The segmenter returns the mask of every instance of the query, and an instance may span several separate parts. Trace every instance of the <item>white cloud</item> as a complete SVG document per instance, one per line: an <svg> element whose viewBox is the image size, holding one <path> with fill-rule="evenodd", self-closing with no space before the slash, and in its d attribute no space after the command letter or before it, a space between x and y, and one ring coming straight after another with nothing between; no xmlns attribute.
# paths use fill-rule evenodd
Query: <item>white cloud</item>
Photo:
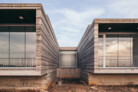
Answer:
<svg viewBox="0 0 138 92"><path fill-rule="evenodd" d="M96 2L94 2L91 4L84 5L83 7L75 6L77 8L72 9L71 7L67 8L64 7L66 6L61 7L56 9L50 10L47 11L51 18L51 14L53 17L50 19L53 19L52 24L57 36L58 41L60 46L77 46L83 34L86 29L88 24L90 24L93 20L95 18L131 18L138 18L138 10L137 8L138 0L106 0L99 4L100 0ZM91 3L91 1L86 1L86 3ZM74 6L73 4L72 6Z"/></svg>
<svg viewBox="0 0 138 92"><path fill-rule="evenodd" d="M138 0L117 0L113 1L108 3L110 3L107 8L108 12L110 13L111 17L113 16L123 18L138 18L138 11L137 7L138 3Z"/></svg>
<svg viewBox="0 0 138 92"><path fill-rule="evenodd" d="M76 46L77 45L76 42L78 40L73 38L75 37L74 34L65 32L66 33L61 33L57 35L58 37L58 41L60 44L60 46L68 46L66 47L72 46ZM69 34L71 35L68 35Z"/></svg>
<svg viewBox="0 0 138 92"><path fill-rule="evenodd" d="M90 24L96 16L97 17L98 17L104 13L104 10L101 8L96 8L90 7L92 8L89 8L83 11L77 11L72 9L68 9L66 8L53 10L48 13L53 14L54 14L58 16L56 20L58 20L53 23L53 26L56 32L57 29L58 30L58 34L57 35L58 41L60 46L77 46L85 30L89 23Z"/></svg>
<svg viewBox="0 0 138 92"><path fill-rule="evenodd" d="M104 11L102 8L89 8L83 11L77 11L70 9L65 9L55 10L51 11L52 13L59 14L63 16L61 20L57 22L60 23L66 23L66 25L71 25L76 27L77 26L85 26L82 24L85 24L87 22L92 22L92 21L94 17L98 17L105 12Z"/></svg>
<svg viewBox="0 0 138 92"><path fill-rule="evenodd" d="M60 27L60 30L63 30L68 32L79 33L80 30L71 28L72 27L66 27L62 26L64 27Z"/></svg>

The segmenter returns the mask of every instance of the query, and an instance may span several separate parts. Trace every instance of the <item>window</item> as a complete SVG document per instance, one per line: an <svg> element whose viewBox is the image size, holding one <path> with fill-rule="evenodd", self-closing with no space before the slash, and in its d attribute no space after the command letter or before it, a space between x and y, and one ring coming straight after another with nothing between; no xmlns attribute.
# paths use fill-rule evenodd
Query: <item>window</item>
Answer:
<svg viewBox="0 0 138 92"><path fill-rule="evenodd" d="M10 27L10 65L16 66L20 67L18 66L25 66L24 62L25 64L25 27L19 27L13 26L15 27Z"/></svg>
<svg viewBox="0 0 138 92"><path fill-rule="evenodd" d="M36 52L35 54L36 50L36 39L35 41L36 37L35 29L32 27L27 27L26 30L26 58L27 66L35 66L36 64L35 65L36 61L35 63Z"/></svg>
<svg viewBox="0 0 138 92"><path fill-rule="evenodd" d="M65 68L75 68L77 66L76 63L77 62L76 59L76 51L61 51L60 54L60 67Z"/></svg>
<svg viewBox="0 0 138 92"><path fill-rule="evenodd" d="M99 61L100 65L98 66L103 67L101 66L106 67L138 67L138 50L136 48L138 47L138 43L136 42L138 39L138 34L104 34L105 36L104 40L101 40L102 35L99 35L99 50L98 48ZM103 56L102 58L101 60L101 56ZM105 61L105 65L103 64ZM100 44L104 43L103 44L103 45ZM104 41L105 39L105 43Z"/></svg>
<svg viewBox="0 0 138 92"><path fill-rule="evenodd" d="M106 38L106 47L105 45L106 49L105 48L106 56L106 67L116 67L117 65L117 35L110 35L112 34L108 35L107 33Z"/></svg>
<svg viewBox="0 0 138 92"><path fill-rule="evenodd" d="M101 68L103 65L103 35L99 35L99 48L98 49L99 61L100 62L99 65Z"/></svg>
<svg viewBox="0 0 138 92"><path fill-rule="evenodd" d="M9 65L9 27L7 27L3 26L5 27L0 27L0 67Z"/></svg>
<svg viewBox="0 0 138 92"><path fill-rule="evenodd" d="M0 42L1 40L0 47L0 67L35 67L36 63L35 65L35 60L36 44L36 36L35 27L33 26L6 26L4 27L0 26Z"/></svg>

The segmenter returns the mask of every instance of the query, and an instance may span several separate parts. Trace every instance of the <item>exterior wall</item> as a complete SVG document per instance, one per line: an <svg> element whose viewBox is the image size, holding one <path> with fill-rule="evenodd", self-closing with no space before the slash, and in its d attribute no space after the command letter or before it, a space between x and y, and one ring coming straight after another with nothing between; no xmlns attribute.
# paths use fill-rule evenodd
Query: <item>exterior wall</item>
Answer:
<svg viewBox="0 0 138 92"><path fill-rule="evenodd" d="M74 68L62 68L60 69L61 68L57 69L57 78L64 79L75 79L80 78L80 69Z"/></svg>
<svg viewBox="0 0 138 92"><path fill-rule="evenodd" d="M137 74L138 68L136 67L132 67L124 68L118 67L104 68L98 67L98 66L100 62L98 59L98 33L99 35L98 31L99 29L98 24L103 23L110 23L108 24L113 23L138 23L138 19L95 19L94 21L94 25L95 37L94 47L95 46L94 50L95 48L94 53L95 58L94 65L95 63L94 70L94 74Z"/></svg>
<svg viewBox="0 0 138 92"><path fill-rule="evenodd" d="M40 44L41 44L40 39L41 35L39 34L41 33L39 29L40 23L38 23L38 21L40 18L40 13L37 11L39 10L43 9L42 8L41 4L0 4L0 9L27 9L25 10L29 9L33 9L36 10L36 68L33 68L29 69L31 71L28 71L28 69L29 68L12 68L14 67L10 68L1 68L0 71L0 76L40 76L41 74L41 68L40 70L41 65L41 61L39 57L40 57L40 52L41 54L40 49L41 49ZM21 72L23 73L18 73Z"/></svg>
<svg viewBox="0 0 138 92"><path fill-rule="evenodd" d="M14 87L12 88L17 87L34 87L41 88L45 81L44 82L44 77L47 77L45 76L39 77L41 76L33 77L30 76L26 77L22 77L18 76L20 77L15 76L17 77L13 76L11 77L0 77L0 87Z"/></svg>
<svg viewBox="0 0 138 92"><path fill-rule="evenodd" d="M136 74L89 74L89 83L88 81L89 85L138 85L138 75Z"/></svg>
<svg viewBox="0 0 138 92"><path fill-rule="evenodd" d="M78 46L77 53L78 51L78 64L80 69L81 67L81 77L89 83L89 85L94 85L92 84L99 85L125 85L134 84L138 84L138 82L137 78L138 74L137 75L138 68L131 67L127 68L123 68L111 67L110 68L98 67L98 66L100 62L98 59L98 25L100 23L138 23L138 19L95 19L92 25L89 25L87 29Z"/></svg>
<svg viewBox="0 0 138 92"><path fill-rule="evenodd" d="M47 15L46 16L43 10L38 10L41 16L41 17L42 18L38 19L40 24L41 35L40 39L41 39L40 43L41 49L39 47L41 54L38 55L41 55L39 59L41 60L41 73L42 75L47 74L47 78L46 83L48 86L50 82L51 84L51 82L56 79L56 69L58 68L59 62L59 47L56 39L51 25L49 19Z"/></svg>
<svg viewBox="0 0 138 92"><path fill-rule="evenodd" d="M60 54L71 54L75 55L75 61L76 64L75 65L76 66L61 66L61 63L58 69L57 67L57 78L64 79L76 79L80 78L80 70L77 66L77 58L76 53L77 55L76 51L77 53L77 48L75 47L60 47ZM73 58L74 58L74 57L69 56L70 59ZM66 65L67 65L70 63L66 63ZM60 63L60 59L59 57L59 61ZM72 65L73 65L75 64L71 64ZM66 58L68 58L67 56ZM72 59L73 61L74 59Z"/></svg>
<svg viewBox="0 0 138 92"><path fill-rule="evenodd" d="M94 55L94 47L95 49L94 45L95 47L94 43L95 39L94 40L95 35L94 28L92 25L94 24L90 25L87 27L87 29L80 42L77 49L78 59L78 66L81 70L81 78L87 81L88 81L88 74L89 72L93 73L94 71L94 58L95 60Z"/></svg>
<svg viewBox="0 0 138 92"><path fill-rule="evenodd" d="M39 87L43 89L47 89L52 82L56 79L56 68L58 68L59 48L52 26L48 17L45 13L41 4L0 4L0 9L35 9L36 11L36 68L31 69L25 68L17 69L15 68L11 70L12 69L0 69L0 76L4 76L5 77L0 77L0 87L7 87L5 88L12 87L28 87L26 86L35 87ZM5 81L4 84L1 82ZM20 85L15 85L18 84ZM18 76L20 77L17 77Z"/></svg>

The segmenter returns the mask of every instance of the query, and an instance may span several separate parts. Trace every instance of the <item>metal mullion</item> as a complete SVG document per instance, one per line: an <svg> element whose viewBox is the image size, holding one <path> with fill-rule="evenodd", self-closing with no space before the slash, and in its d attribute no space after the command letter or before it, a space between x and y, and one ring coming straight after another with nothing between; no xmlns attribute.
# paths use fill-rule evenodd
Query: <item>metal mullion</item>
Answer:
<svg viewBox="0 0 138 92"><path fill-rule="evenodd" d="M10 31L11 27L9 25L9 66L10 64Z"/></svg>
<svg viewBox="0 0 138 92"><path fill-rule="evenodd" d="M119 58L119 35L117 35L117 67L120 67L118 66Z"/></svg>
<svg viewBox="0 0 138 92"><path fill-rule="evenodd" d="M26 67L27 67L26 54L26 27L25 25L25 30L24 35L25 39L24 37L24 56L25 54L24 58L25 60L23 61L26 61Z"/></svg>
<svg viewBox="0 0 138 92"><path fill-rule="evenodd" d="M106 65L106 34L103 34L103 66L105 69Z"/></svg>

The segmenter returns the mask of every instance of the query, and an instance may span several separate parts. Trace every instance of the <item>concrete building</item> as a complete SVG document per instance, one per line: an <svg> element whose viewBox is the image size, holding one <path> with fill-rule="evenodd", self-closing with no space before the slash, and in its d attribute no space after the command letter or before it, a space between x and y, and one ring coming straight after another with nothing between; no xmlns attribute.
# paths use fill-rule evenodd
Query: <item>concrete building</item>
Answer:
<svg viewBox="0 0 138 92"><path fill-rule="evenodd" d="M29 88L41 89L47 89L54 81L55 83L56 78L81 78L85 80L90 85L133 85L138 84L138 48L137 50L138 44L137 42L138 38L138 19L95 19L92 24L88 26L78 46L79 47L59 47L53 30L52 26L48 17L45 13L41 4L0 4L0 89L7 88L18 88L25 89Z"/></svg>
<svg viewBox="0 0 138 92"><path fill-rule="evenodd" d="M78 61L79 67L81 70L81 77L89 83L89 85L95 84L98 85L119 85L138 84L138 48L137 50L138 44L137 42L138 38L138 19L95 19L92 24L91 24L87 27L86 31L81 40L79 44L77 49L78 57Z"/></svg>
<svg viewBox="0 0 138 92"><path fill-rule="evenodd" d="M59 56L59 68L57 70L57 78L64 79L69 79L67 78L72 79L79 79L80 77L80 69L78 68L77 61L77 47L60 47L59 51L60 49Z"/></svg>
<svg viewBox="0 0 138 92"><path fill-rule="evenodd" d="M0 87L28 87L32 87L46 89L56 78L56 68L58 68L59 62L59 47L49 19L47 15L45 13L41 4L0 4Z"/></svg>

